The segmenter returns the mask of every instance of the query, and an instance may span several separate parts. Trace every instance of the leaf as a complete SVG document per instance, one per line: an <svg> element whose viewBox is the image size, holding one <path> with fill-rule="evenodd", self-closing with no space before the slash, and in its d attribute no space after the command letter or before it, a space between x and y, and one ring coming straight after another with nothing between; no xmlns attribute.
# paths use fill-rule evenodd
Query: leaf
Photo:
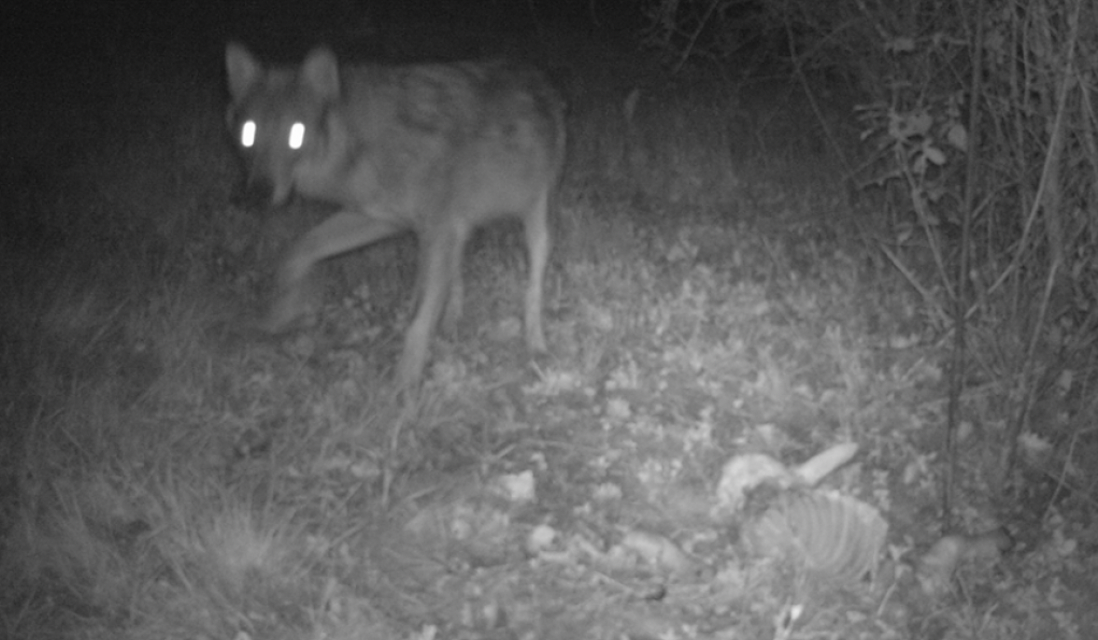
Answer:
<svg viewBox="0 0 1098 640"><path fill-rule="evenodd" d="M906 244L911 238L914 232L914 226L910 224L904 223L898 226L897 240L897 244L902 245Z"/></svg>
<svg viewBox="0 0 1098 640"><path fill-rule="evenodd" d="M909 117L907 120L911 135L925 135L930 129L933 123L933 118L928 112L924 111Z"/></svg>
<svg viewBox="0 0 1098 640"><path fill-rule="evenodd" d="M947 141L954 147L959 150L963 151L967 151L967 132L964 126L960 123L954 123L949 128L946 135Z"/></svg>
<svg viewBox="0 0 1098 640"><path fill-rule="evenodd" d="M918 564L916 574L923 592L932 597L940 597L949 591L951 580L957 566L963 555L967 543L963 536L953 535L944 537L934 544L931 548L920 560Z"/></svg>
<svg viewBox="0 0 1098 640"><path fill-rule="evenodd" d="M897 37L884 44L884 48L886 52L895 54L898 53L908 53L914 51L915 47L915 42L913 38L909 37Z"/></svg>
<svg viewBox="0 0 1098 640"><path fill-rule="evenodd" d="M971 561L998 562L1002 553L1013 547L1013 541L1003 529L997 529L980 535L969 536L959 535L949 535L938 540L917 563L916 576L925 594L932 597L942 596L949 591L952 577L961 561Z"/></svg>
<svg viewBox="0 0 1098 640"><path fill-rule="evenodd" d="M693 561L672 541L660 535L637 530L633 530L626 533L621 543L621 547L638 555L651 567L677 575L686 575L694 569Z"/></svg>
<svg viewBox="0 0 1098 640"><path fill-rule="evenodd" d="M925 153L920 152L914 159L912 166L912 171L919 176L924 176L927 168L927 157ZM920 192L918 195L922 195Z"/></svg>
<svg viewBox="0 0 1098 640"><path fill-rule="evenodd" d="M1005 46L1006 40L1001 28L996 27L986 34L984 44L985 49L995 54L995 58L998 59L1002 57L1006 48Z"/></svg>
<svg viewBox="0 0 1098 640"><path fill-rule="evenodd" d="M932 163L939 166L944 165L946 161L946 156L941 150L931 144L928 143L923 146L923 155Z"/></svg>

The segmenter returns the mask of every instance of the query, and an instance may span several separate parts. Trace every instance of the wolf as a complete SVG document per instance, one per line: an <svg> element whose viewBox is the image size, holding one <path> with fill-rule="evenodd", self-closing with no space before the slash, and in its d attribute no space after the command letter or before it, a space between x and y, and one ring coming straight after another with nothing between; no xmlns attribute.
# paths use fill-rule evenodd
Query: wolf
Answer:
<svg viewBox="0 0 1098 640"><path fill-rule="evenodd" d="M260 326L273 334L285 330L306 310L306 277L317 262L409 230L417 235L419 246L415 314L407 330L395 377L402 388L417 386L423 374L433 333L445 310L445 324L452 325L460 317L463 303L462 260L466 243L475 227L511 215L524 223L529 272L524 304L525 342L532 353L547 351L543 325L543 286L551 244L549 219L564 161L566 140L564 100L545 75L530 65L506 60L401 65L341 64L330 49L318 46L297 65L267 65L239 43L227 44L225 60L229 93L228 124L246 165L248 195L260 195L275 207L294 195L338 205L338 212L300 238L290 249L277 271L277 296Z"/></svg>

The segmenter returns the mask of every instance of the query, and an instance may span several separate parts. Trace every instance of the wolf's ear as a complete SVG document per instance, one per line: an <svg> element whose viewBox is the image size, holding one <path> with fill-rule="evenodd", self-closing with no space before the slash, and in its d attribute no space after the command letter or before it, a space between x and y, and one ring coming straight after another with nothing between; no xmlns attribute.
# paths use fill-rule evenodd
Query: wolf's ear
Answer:
<svg viewBox="0 0 1098 640"><path fill-rule="evenodd" d="M226 64L229 92L234 101L239 101L244 98L251 89L259 82L263 74L263 66L243 45L233 42L226 46Z"/></svg>
<svg viewBox="0 0 1098 640"><path fill-rule="evenodd" d="M302 77L305 84L319 96L326 99L336 99L340 92L340 79L338 65L335 55L331 50L325 47L319 47L310 52L302 66Z"/></svg>

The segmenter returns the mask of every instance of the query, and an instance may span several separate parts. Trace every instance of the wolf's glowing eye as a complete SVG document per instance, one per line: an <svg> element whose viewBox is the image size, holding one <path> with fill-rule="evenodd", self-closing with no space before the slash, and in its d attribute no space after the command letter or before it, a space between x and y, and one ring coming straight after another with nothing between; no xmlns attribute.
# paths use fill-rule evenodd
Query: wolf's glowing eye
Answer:
<svg viewBox="0 0 1098 640"><path fill-rule="evenodd" d="M295 150L300 149L303 143L305 127L301 122L296 122L291 126L289 139L288 141L290 148Z"/></svg>
<svg viewBox="0 0 1098 640"><path fill-rule="evenodd" d="M243 147L248 148L252 147L255 143L256 129L256 122L249 120L243 123L241 131L241 143Z"/></svg>

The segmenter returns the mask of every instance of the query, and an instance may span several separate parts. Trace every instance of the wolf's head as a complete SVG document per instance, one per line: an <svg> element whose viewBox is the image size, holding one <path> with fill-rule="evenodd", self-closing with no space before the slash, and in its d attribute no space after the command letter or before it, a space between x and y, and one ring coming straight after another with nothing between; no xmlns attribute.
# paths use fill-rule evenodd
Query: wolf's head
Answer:
<svg viewBox="0 0 1098 640"><path fill-rule="evenodd" d="M286 201L294 188L297 170L301 162L322 156L325 148L324 113L341 92L341 83L336 58L329 49L319 48L312 51L301 65L286 67L265 66L240 44L230 43L226 49L226 67L231 101L227 118L236 145L241 151L247 166L247 185L244 197L246 201L266 201L273 204L280 204Z"/></svg>

